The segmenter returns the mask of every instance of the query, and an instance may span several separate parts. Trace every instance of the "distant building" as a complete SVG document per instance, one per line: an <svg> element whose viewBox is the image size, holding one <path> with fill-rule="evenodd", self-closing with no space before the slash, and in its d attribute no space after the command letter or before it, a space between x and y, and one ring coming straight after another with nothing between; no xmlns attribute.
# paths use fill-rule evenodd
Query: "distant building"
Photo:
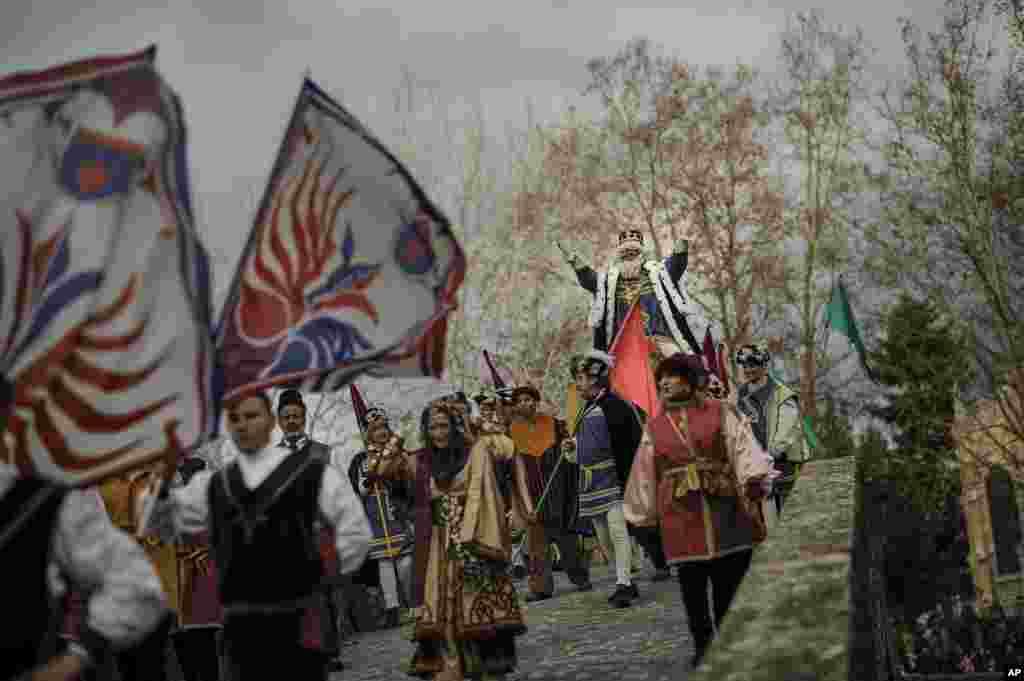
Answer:
<svg viewBox="0 0 1024 681"><path fill-rule="evenodd" d="M961 501L967 521L971 566L976 588L976 602L979 608L987 608L997 601L1006 609L1024 610L1024 469L1024 443L1008 426L999 400L980 400L969 413L958 413L953 431L961 464L962 497ZM1019 393L1005 392L1003 405L1020 404Z"/></svg>

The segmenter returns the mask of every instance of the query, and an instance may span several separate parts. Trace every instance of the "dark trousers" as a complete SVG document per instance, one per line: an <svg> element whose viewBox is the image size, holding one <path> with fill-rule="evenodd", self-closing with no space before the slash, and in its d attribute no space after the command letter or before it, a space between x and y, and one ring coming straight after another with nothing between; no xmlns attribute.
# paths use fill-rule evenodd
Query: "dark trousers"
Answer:
<svg viewBox="0 0 1024 681"><path fill-rule="evenodd" d="M296 681L327 681L327 659L321 651L304 648L301 644L302 613L258 614L234 615L226 618L223 631L226 681L262 681L266 679L292 679Z"/></svg>
<svg viewBox="0 0 1024 681"><path fill-rule="evenodd" d="M174 625L174 615L167 615L153 631L137 644L115 655L117 668L122 681L163 681L169 678L167 666L171 652L171 630Z"/></svg>
<svg viewBox="0 0 1024 681"><path fill-rule="evenodd" d="M702 658L713 637L713 629L711 611L708 600L707 588L709 580L712 588L712 600L714 604L714 627L720 625L751 562L753 550L744 550L714 559L689 562L679 565L678 578L691 632L694 639L698 658Z"/></svg>
<svg viewBox="0 0 1024 681"><path fill-rule="evenodd" d="M777 460L775 464L775 469L781 473L781 477L777 478L773 484L772 496L776 509L777 517L781 517L781 512L785 501L793 489L799 469L799 464L790 462L784 457Z"/></svg>
<svg viewBox="0 0 1024 681"><path fill-rule="evenodd" d="M220 672L221 654L219 640L220 626L213 626L192 627L181 629L173 634L173 640L179 663L185 681L220 681Z"/></svg>
<svg viewBox="0 0 1024 681"><path fill-rule="evenodd" d="M660 528L656 527L640 527L628 525L629 533L634 537L651 560L657 570L668 570L667 562L662 543Z"/></svg>
<svg viewBox="0 0 1024 681"><path fill-rule="evenodd" d="M571 582L579 587L589 582L589 565L582 557L579 548L579 535L559 529L536 524L528 527L527 538L529 573L528 589L533 593L551 595L554 591L554 581L552 567L552 561L548 559L547 547L551 542L557 546L562 568Z"/></svg>

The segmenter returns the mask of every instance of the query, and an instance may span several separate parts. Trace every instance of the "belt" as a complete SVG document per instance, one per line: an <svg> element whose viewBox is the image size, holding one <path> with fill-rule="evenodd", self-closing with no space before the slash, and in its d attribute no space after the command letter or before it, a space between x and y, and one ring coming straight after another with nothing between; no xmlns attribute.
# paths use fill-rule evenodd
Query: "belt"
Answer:
<svg viewBox="0 0 1024 681"><path fill-rule="evenodd" d="M615 462L612 460L607 460L591 465L581 465L581 467L584 479L584 488L588 490L592 482L593 472L607 469L615 466Z"/></svg>

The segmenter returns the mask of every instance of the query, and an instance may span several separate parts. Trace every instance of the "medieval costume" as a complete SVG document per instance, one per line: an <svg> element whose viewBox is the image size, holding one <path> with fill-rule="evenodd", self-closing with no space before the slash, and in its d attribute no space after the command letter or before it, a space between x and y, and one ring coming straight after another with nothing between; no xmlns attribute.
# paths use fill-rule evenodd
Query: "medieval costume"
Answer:
<svg viewBox="0 0 1024 681"><path fill-rule="evenodd" d="M708 322L699 306L687 293L686 269L688 258L688 243L684 240L678 242L673 253L663 262L647 258L643 251L644 234L636 230L624 230L619 233L618 260L604 272L599 273L586 264L574 253L569 254L559 245L576 274L579 284L594 296L588 324L594 329L593 349L608 352L629 310L636 303L640 308L646 333L662 358L689 348L696 353L700 352L698 341L708 329Z"/></svg>
<svg viewBox="0 0 1024 681"><path fill-rule="evenodd" d="M353 487L361 496L373 536L368 559L376 564L387 611L389 626L397 626L399 622L399 609L411 600L412 560L412 534L409 527L408 493L403 490L406 484L401 481L372 478L369 470L378 468L380 460L404 455L403 440L391 430L386 414L379 407L367 410L363 427L367 449L357 454L350 463L349 474Z"/></svg>
<svg viewBox="0 0 1024 681"><path fill-rule="evenodd" d="M69 490L34 478L18 478L15 467L0 464L0 560L4 566L3 601L9 613L17 613L17 627L8 627L0 644L0 680L14 680L48 664L56 651L57 608L52 607L69 587L88 595L81 630L67 652L80 658L82 668L143 642L158 627L167 623L167 606L158 575L137 540L113 526L96 491Z"/></svg>
<svg viewBox="0 0 1024 681"><path fill-rule="evenodd" d="M167 665L179 663L175 656L170 641L171 627L176 625L180 591L176 544L154 537L147 537L139 540L160 579L171 610L171 616L145 641L145 645L133 647L119 655L116 663L120 677L125 681L158 681L167 678ZM136 518L136 498L153 476L157 475L160 466L153 467L110 478L99 484L99 492L113 526L135 538L138 529Z"/></svg>
<svg viewBox="0 0 1024 681"><path fill-rule="evenodd" d="M774 482L772 496L776 509L776 514L768 514L769 519L776 520L780 517L784 500L792 489L801 466L807 459L807 450L803 446L803 437L797 393L789 387L770 379L767 372L772 358L765 345L744 345L737 350L735 360L741 371L741 382L738 393L738 407L751 422L754 434L762 449L770 454L780 475Z"/></svg>
<svg viewBox="0 0 1024 681"><path fill-rule="evenodd" d="M494 471L494 460L512 458L515 445L503 434L483 434L474 442L468 440L455 410L447 402L434 402L422 412L421 432L426 448L406 456L399 455L380 461L374 473L380 477L404 479L415 483L415 547L414 602L417 606L414 639L418 646L410 665L409 675L443 681L502 677L516 668L515 638L526 630L514 584L506 571L512 548L507 541L506 511Z"/></svg>
<svg viewBox="0 0 1024 681"><path fill-rule="evenodd" d="M518 416L511 424L510 433L516 447L517 456L524 471L531 503L527 529L529 563L528 602L550 598L555 588L548 548L551 542L557 546L563 568L571 581L579 588L590 588L589 572L578 548L579 536L573 531L577 511L579 467L561 457L561 445L568 437L566 422L548 415L536 413L536 406L540 401L540 392L532 386L519 386L512 392L520 409Z"/></svg>
<svg viewBox="0 0 1024 681"><path fill-rule="evenodd" d="M616 588L608 601L617 607L628 607L640 595L632 580L633 548L622 506L623 492L643 429L643 417L636 407L613 393L608 386L608 374L615 361L605 353L591 350L573 369L579 394L586 402L578 419L575 440L569 440L564 448L569 459L579 464L579 516L592 522L601 544L613 551L616 568Z"/></svg>
<svg viewBox="0 0 1024 681"><path fill-rule="evenodd" d="M336 577L338 568L332 528L317 518L314 522L315 533L318 538L323 575L321 588L317 597L318 605L306 609L304 623L304 646L311 650L319 650L330 668L337 669L343 667L338 660L340 649L340 634L338 628L338 617L335 605L333 581ZM305 433L307 412L301 393L294 389L286 389L279 395L277 409L278 423L284 435L280 444L298 455L312 458L325 465L331 465L330 449L324 444L313 440Z"/></svg>
<svg viewBox="0 0 1024 681"><path fill-rule="evenodd" d="M266 678L326 679L327 670L322 651L307 648L304 626L309 608L322 609L323 567L319 543L318 518L333 528L340 572L349 574L360 566L369 548L370 530L359 500L344 477L318 457L308 455L308 446L295 449L289 443L273 445L269 441L274 422L268 397L259 393L228 406L228 425L238 454L227 467L213 473L199 472L187 486L171 491L168 499L157 501L153 525L166 531L169 524L182 535L209 531L213 554L218 564L219 592L225 615L223 636L225 668L231 681L247 681Z"/></svg>
<svg viewBox="0 0 1024 681"><path fill-rule="evenodd" d="M217 589L217 575L216 566L210 554L209 534L205 531L195 535L179 538L176 543L179 591L177 607L179 626L172 638L185 681L218 681L221 677L220 668L223 613ZM187 485L197 473L220 469L219 459L208 460L195 455L187 457L178 467L179 485Z"/></svg>
<svg viewBox="0 0 1024 681"><path fill-rule="evenodd" d="M766 538L760 503L774 474L770 457L761 449L750 430L749 422L728 403L706 398L702 391L707 376L700 357L677 355L660 363L656 377L662 388L664 410L647 424L640 447L653 460L653 467L637 466L628 484L626 513L632 523L645 527L660 523L668 564L678 565L678 577L690 627L696 646L695 665L699 664L714 634L707 596L708 581L711 580L715 623L720 623L750 563L753 548Z"/></svg>

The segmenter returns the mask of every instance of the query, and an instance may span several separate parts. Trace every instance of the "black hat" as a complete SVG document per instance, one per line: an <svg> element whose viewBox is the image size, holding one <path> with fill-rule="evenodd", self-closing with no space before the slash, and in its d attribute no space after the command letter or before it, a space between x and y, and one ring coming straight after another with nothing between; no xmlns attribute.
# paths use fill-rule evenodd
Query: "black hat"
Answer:
<svg viewBox="0 0 1024 681"><path fill-rule="evenodd" d="M700 356L689 354L677 353L661 361L655 372L655 379L658 383L665 374L685 377L690 384L698 388L702 388L708 383L708 373Z"/></svg>
<svg viewBox="0 0 1024 681"><path fill-rule="evenodd" d="M279 413L284 407L295 404L301 406L305 409L304 401L300 392L294 389L287 389L280 394L278 400L278 405L277 409Z"/></svg>

